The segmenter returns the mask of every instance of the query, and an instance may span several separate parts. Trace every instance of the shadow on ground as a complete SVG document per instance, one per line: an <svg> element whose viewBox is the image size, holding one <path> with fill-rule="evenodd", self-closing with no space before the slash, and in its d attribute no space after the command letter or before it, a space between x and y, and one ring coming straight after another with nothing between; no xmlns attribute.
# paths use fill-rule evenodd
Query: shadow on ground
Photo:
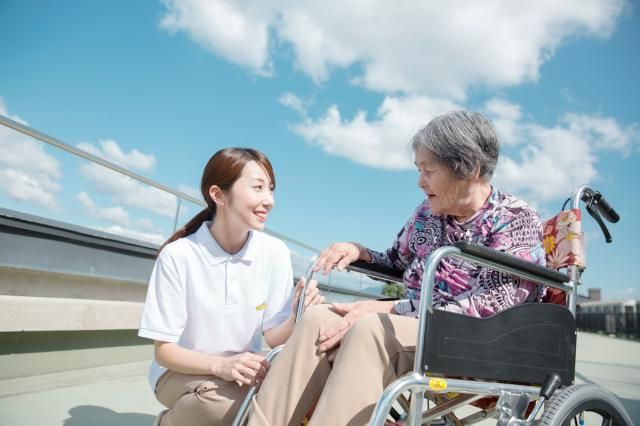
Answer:
<svg viewBox="0 0 640 426"><path fill-rule="evenodd" d="M119 413L104 407L89 405L82 405L70 409L69 412L70 417L64 421L63 426L152 426L155 420L155 416L147 414L137 413L132 412L128 413Z"/></svg>

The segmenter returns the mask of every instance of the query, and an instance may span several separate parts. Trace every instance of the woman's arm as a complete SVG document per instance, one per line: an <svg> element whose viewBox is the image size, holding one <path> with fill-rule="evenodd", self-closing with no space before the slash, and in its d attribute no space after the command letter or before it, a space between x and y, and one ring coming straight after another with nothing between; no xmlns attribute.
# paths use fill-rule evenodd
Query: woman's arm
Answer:
<svg viewBox="0 0 640 426"><path fill-rule="evenodd" d="M263 356L248 352L226 357L210 355L184 348L175 343L154 340L155 357L158 363L168 369L182 374L205 375L213 375L228 381L234 381L250 385L264 377L269 366Z"/></svg>
<svg viewBox="0 0 640 426"><path fill-rule="evenodd" d="M277 326L264 331L264 338L269 347L273 348L278 346L284 344L293 331L295 323L295 316L291 315L283 322Z"/></svg>
<svg viewBox="0 0 640 426"><path fill-rule="evenodd" d="M291 312L288 318L283 322L278 325L264 331L264 339L271 348L284 344L293 331L299 298L304 284L304 278L301 278L296 286L291 306ZM310 306L323 303L325 299L320 293L316 280L311 280L306 290L304 303L306 309Z"/></svg>

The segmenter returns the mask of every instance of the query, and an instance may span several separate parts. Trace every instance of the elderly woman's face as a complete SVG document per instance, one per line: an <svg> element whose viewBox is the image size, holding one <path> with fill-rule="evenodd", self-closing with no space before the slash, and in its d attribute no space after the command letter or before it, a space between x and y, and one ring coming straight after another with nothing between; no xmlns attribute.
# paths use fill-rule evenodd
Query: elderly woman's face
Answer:
<svg viewBox="0 0 640 426"><path fill-rule="evenodd" d="M419 172L418 186L423 190L428 199L430 209L434 213L440 215L450 215L454 216L463 215L465 207L463 201L465 199L469 189L469 183L456 177L447 167L437 161L433 155L428 152L421 150L417 150L415 154L415 163Z"/></svg>

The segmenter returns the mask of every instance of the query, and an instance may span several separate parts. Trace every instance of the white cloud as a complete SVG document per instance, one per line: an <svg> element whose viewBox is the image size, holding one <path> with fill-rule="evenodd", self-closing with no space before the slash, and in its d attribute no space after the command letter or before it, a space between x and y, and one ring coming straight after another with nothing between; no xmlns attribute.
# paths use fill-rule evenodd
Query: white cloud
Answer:
<svg viewBox="0 0 640 426"><path fill-rule="evenodd" d="M62 189L60 182L62 176L59 163L56 158L47 153L41 143L8 128L0 125L0 190L14 200L34 203L46 208L57 210L61 209L55 195ZM4 115L25 125L28 123L19 117L9 114L4 100L0 96L0 114Z"/></svg>
<svg viewBox="0 0 640 426"><path fill-rule="evenodd" d="M88 163L81 166L81 173L92 182L95 190L111 197L114 204L129 207L137 208L169 218L174 217L176 209L176 196L139 182L133 179L95 163ZM81 149L130 169L136 169L144 171L151 171L157 162L152 154L145 154L135 149L127 153L123 152L119 145L114 140L99 140L99 147L88 143L81 143L76 145Z"/></svg>
<svg viewBox="0 0 640 426"><path fill-rule="evenodd" d="M58 201L53 193L61 189L60 185L50 180L45 176L34 176L21 170L6 168L0 168L0 190L15 200L25 202L32 202L53 210L59 210L60 208Z"/></svg>
<svg viewBox="0 0 640 426"><path fill-rule="evenodd" d="M268 6L269 2L244 2L208 0L166 0L167 13L161 20L160 26L171 33L183 31L204 48L211 52L222 56L233 63L247 67L258 74L270 74L271 67L268 56L269 42L268 25L274 15Z"/></svg>
<svg viewBox="0 0 640 426"><path fill-rule="evenodd" d="M613 31L616 19L625 5L623 0L581 0L524 2L482 1L471 0L446 3L445 7L439 2L389 2L380 0L363 2L292 0L215 0L166 0L167 12L160 25L171 32L183 31L208 50L232 62L258 71L271 69L271 48L292 46L297 67L317 82L327 80L333 68L343 69L355 66L356 75L354 81L372 90L393 94L397 92L418 93L462 99L470 86L501 87L537 80L541 65L553 55L556 49L569 39L578 36L606 37Z"/></svg>
<svg viewBox="0 0 640 426"><path fill-rule="evenodd" d="M600 178L597 168L597 160L599 153L606 150L628 155L634 145L640 143L640 134L636 123L625 127L612 118L593 115L567 113L553 126L545 126L523 118L520 106L499 98L495 98L488 101L484 108L485 113L492 119L503 147L494 181L498 187L521 196L535 204L566 197L579 185L592 182ZM375 118L369 120L365 112L359 112L351 119L343 119L338 106L331 106L321 118L313 119L303 114L300 122L291 128L309 142L320 146L325 152L347 158L356 163L383 169L412 169L412 159L407 147L411 137L435 115L463 107L445 99L433 99L422 96L406 97L387 97L379 108Z"/></svg>
<svg viewBox="0 0 640 426"><path fill-rule="evenodd" d="M154 243L155 244L161 244L166 239L154 224L152 220L148 218L131 219L129 214L126 210L119 206L111 207L98 207L86 192L80 192L76 198L85 208L90 215L97 219L111 222L110 226L96 228L106 232Z"/></svg>
<svg viewBox="0 0 640 426"><path fill-rule="evenodd" d="M162 191L156 188L138 182L138 181L94 163L82 165L81 170L83 175L91 181L96 191L110 196L114 204L136 208L157 214L164 217L173 218L175 214L177 205L176 197L171 194Z"/></svg>
<svg viewBox="0 0 640 426"><path fill-rule="evenodd" d="M197 199L202 199L202 195L199 188L196 188L185 184L181 184L179 185L178 186L178 190Z"/></svg>
<svg viewBox="0 0 640 426"><path fill-rule="evenodd" d="M86 192L80 192L76 198L85 208L89 214L95 218L112 222L119 225L126 226L130 225L131 221L128 212L121 207L118 206L105 208L96 206L94 202Z"/></svg>
<svg viewBox="0 0 640 426"><path fill-rule="evenodd" d="M420 96L410 96L408 97L387 97L378 109L374 120L368 120L365 112L360 111L350 120L342 118L339 108L335 105L330 107L322 118L314 119L307 118L293 127L293 131L309 142L317 144L326 152L348 158L357 163L374 167L395 170L412 168L412 159L408 150L409 139L434 116L460 107L451 101L444 99L432 99Z"/></svg>
<svg viewBox="0 0 640 426"><path fill-rule="evenodd" d="M101 139L98 141L99 147L89 143L83 142L79 143L77 147L96 156L117 164L128 169L144 171L152 171L156 163L155 157L151 154L144 154L135 149L128 153L123 152L119 145L114 140L105 140Z"/></svg>
<svg viewBox="0 0 640 426"><path fill-rule="evenodd" d="M634 141L640 141L640 134L637 123L623 128L613 118L607 117L581 115L569 113L564 118L564 120L572 131L581 135L586 138L589 143L597 148L602 149L620 151L625 155L630 154Z"/></svg>
<svg viewBox="0 0 640 426"><path fill-rule="evenodd" d="M149 218L142 218L134 220L137 226L145 231L157 231L157 228Z"/></svg>
<svg viewBox="0 0 640 426"><path fill-rule="evenodd" d="M302 115L306 115L307 111L307 108L304 101L294 94L290 92L285 92L279 97L278 102L283 105L301 114Z"/></svg>
<svg viewBox="0 0 640 426"><path fill-rule="evenodd" d="M486 113L492 117L492 122L500 138L502 144L512 145L520 143L523 141L519 128L517 124L522 116L521 110L520 106L499 98L493 98L486 103L485 108Z"/></svg>
<svg viewBox="0 0 640 426"><path fill-rule="evenodd" d="M123 227L118 225L112 225L105 228L95 228L108 233L109 233L126 237L138 240L149 242L157 245L161 245L166 239L166 237L159 233L141 232Z"/></svg>
<svg viewBox="0 0 640 426"><path fill-rule="evenodd" d="M577 186L595 181L600 178L597 168L598 154L604 150L617 152L624 156L629 154L634 143L640 142L640 135L635 124L624 127L612 118L593 115L567 113L561 117L556 125L549 127L533 122L522 120L518 106L501 99L493 99L487 103L485 110L495 123L501 141L504 147L494 180L499 187L522 196L534 203L543 203L547 201L568 197Z"/></svg>

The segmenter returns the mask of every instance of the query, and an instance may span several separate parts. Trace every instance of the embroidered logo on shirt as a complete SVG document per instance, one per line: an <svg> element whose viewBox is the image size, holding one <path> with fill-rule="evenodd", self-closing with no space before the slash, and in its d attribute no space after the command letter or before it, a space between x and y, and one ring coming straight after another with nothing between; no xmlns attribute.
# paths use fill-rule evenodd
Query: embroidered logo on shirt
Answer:
<svg viewBox="0 0 640 426"><path fill-rule="evenodd" d="M258 305L255 307L256 311L264 310L265 309L267 305L266 302L261 303L263 304Z"/></svg>

